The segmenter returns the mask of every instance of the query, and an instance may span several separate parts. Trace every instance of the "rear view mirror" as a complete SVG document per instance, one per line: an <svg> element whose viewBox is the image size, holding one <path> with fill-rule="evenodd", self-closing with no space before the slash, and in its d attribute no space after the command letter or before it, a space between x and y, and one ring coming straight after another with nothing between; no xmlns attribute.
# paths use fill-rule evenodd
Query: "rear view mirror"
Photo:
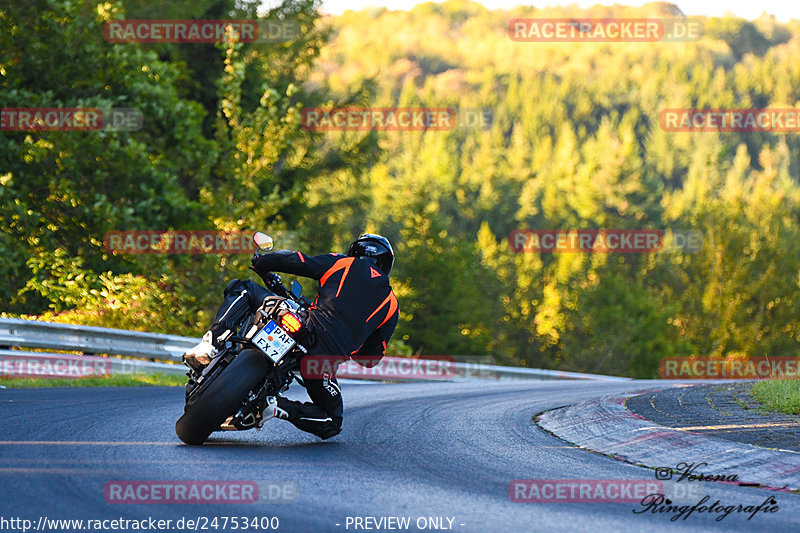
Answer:
<svg viewBox="0 0 800 533"><path fill-rule="evenodd" d="M253 239L260 253L264 253L268 252L272 249L274 244L272 238L268 235L262 232L257 232L253 235Z"/></svg>

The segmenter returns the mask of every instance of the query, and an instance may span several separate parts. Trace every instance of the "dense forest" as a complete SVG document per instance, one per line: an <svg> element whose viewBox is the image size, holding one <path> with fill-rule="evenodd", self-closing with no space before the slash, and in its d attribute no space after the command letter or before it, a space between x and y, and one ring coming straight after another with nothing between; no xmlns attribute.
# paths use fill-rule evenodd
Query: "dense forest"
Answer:
<svg viewBox="0 0 800 533"><path fill-rule="evenodd" d="M128 255L108 253L102 237L116 230L267 230L279 246L314 253L342 250L362 230L381 232L394 243L397 257L393 280L402 315L391 351L402 354L491 355L498 363L656 378L660 358L689 355L726 357L794 355L800 344L800 144L797 133L665 131L659 124L659 111L670 108L794 108L800 103L800 22L783 24L766 15L753 22L733 17L702 19L702 36L687 42L532 43L511 40L507 22L520 17L680 17L675 5L657 2L640 8L608 7L492 11L469 1L421 4L409 11L374 9L322 17L314 0L289 0L259 16L257 1L182 0L163 5L136 0L106 2L35 0L0 8L0 107L134 107L145 116L141 131L0 131L0 309L2 315L192 335L204 331L228 279L247 276L248 255ZM112 19L245 19L291 21L301 29L296 39L274 43L162 44L111 43L103 38L103 24ZM679 229L703 234L698 250L640 254L586 253L514 253L508 241L513 230L528 229ZM310 131L301 122L303 109L316 106L443 107L484 112L490 119L480 127L457 127L444 131Z"/></svg>

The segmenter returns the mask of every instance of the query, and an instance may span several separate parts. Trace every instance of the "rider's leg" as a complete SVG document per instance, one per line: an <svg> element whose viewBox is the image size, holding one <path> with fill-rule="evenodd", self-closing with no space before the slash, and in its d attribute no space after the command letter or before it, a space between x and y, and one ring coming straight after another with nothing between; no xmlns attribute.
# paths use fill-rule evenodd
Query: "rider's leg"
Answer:
<svg viewBox="0 0 800 533"><path fill-rule="evenodd" d="M199 368L209 363L216 354L221 345L233 332L247 314L254 312L262 304L265 297L271 294L268 290L252 281L248 280L233 280L225 289L223 302L213 322L200 343L186 352L182 358L193 368Z"/></svg>
<svg viewBox="0 0 800 533"><path fill-rule="evenodd" d="M264 299L272 293L265 288L250 280L233 280L225 289L223 302L210 328L233 330L239 325L246 314L254 312L263 303Z"/></svg>
<svg viewBox="0 0 800 533"><path fill-rule="evenodd" d="M308 393L313 403L309 402L302 403L298 401L293 401L279 396L273 413L266 414L286 419L300 429L326 439L337 435L341 430L343 414L343 405L340 388L334 374L325 372L320 376L312 376L304 375L304 382ZM306 366L301 364L301 374Z"/></svg>

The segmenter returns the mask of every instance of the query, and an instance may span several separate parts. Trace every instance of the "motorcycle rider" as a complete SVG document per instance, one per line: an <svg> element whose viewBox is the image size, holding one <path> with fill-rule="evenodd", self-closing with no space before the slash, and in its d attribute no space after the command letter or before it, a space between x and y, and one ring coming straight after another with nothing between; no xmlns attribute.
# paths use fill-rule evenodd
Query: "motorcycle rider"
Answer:
<svg viewBox="0 0 800 533"><path fill-rule="evenodd" d="M280 397L270 397L262 415L264 419L276 417L288 420L300 429L326 439L337 435L341 430L343 411L341 392L335 376L336 364L332 365L333 372L311 372L307 370L319 366L303 364L312 356L340 356L343 362L349 356L365 367L376 366L385 353L387 344L398 322L398 303L389 283L389 277L394 261L394 254L388 239L376 234L364 233L351 244L346 255L332 253L306 257L302 252L282 250L254 256L252 263L253 270L262 275L276 271L311 278L320 282L317 298L309 308L307 316L301 317L314 340L301 363L301 374L311 401L303 403ZM197 369L207 365L248 314L256 311L271 292L250 280L234 280L224 289L225 298L210 328L199 344L184 354L184 362ZM272 274L274 281L281 282L277 274Z"/></svg>

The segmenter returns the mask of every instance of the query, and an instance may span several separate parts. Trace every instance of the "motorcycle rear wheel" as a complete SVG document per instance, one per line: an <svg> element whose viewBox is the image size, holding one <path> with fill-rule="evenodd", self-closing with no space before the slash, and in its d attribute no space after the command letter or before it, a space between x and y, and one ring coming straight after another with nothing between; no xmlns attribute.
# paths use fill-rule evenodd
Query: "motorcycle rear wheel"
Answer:
<svg viewBox="0 0 800 533"><path fill-rule="evenodd" d="M238 410L250 391L264 379L269 367L265 355L254 349L246 349L241 351L231 363L217 375L213 382L186 403L184 413L178 420L175 427L176 433L180 440L189 445L202 445L214 431L218 430L221 424Z"/></svg>

